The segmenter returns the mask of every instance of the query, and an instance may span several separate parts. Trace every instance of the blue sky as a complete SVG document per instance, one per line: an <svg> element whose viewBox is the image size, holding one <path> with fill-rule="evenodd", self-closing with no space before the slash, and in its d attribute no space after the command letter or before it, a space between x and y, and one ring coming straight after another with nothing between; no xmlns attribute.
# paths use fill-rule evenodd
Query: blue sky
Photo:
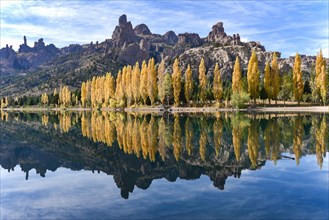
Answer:
<svg viewBox="0 0 329 220"><path fill-rule="evenodd" d="M212 26L219 21L223 21L225 30L227 34L239 33L243 41L259 41L265 46L267 51L281 51L283 57L294 55L297 51L301 54L315 55L321 47L324 54L328 58L329 39L328 26L329 14L328 1L240 1L136 1L89 1L85 0L77 1L72 0L68 1L61 0L57 1L23 1L1 0L1 48L7 44L12 45L16 51L23 40L23 35L27 36L29 45L33 47L33 42L42 37L46 44L53 43L58 47L63 47L73 43L87 43L104 40L110 38L121 14L125 14L134 26L141 23L147 24L152 33L164 34L167 30L172 30L177 33L192 32L198 33L202 37L207 36Z"/></svg>

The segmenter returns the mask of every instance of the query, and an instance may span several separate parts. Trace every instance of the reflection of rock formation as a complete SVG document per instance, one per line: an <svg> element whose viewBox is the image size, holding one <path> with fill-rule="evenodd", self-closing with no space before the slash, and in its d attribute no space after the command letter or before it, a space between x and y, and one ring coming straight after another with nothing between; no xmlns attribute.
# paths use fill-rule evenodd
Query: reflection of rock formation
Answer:
<svg viewBox="0 0 329 220"><path fill-rule="evenodd" d="M128 198L135 186L141 189L147 189L151 184L153 180L164 178L171 182L181 179L198 179L202 175L208 175L216 188L223 189L226 180L229 176L240 177L242 169L261 168L265 163L265 159L268 155L268 151L262 142L254 144L251 138L258 138L250 135L260 132L261 125L254 118L249 124L249 119L232 117L233 126L242 129L241 134L249 128L248 152L246 148L246 138L238 134L234 134L241 142L238 163L236 158L235 145L233 148L232 131L230 123L219 117L215 119L210 117L205 120L200 117L187 118L183 117L167 118L163 119L153 116L137 117L121 114L106 113L100 114L95 112L91 115L83 113L81 120L82 134L79 127L72 127L68 130L57 131L51 128L52 123L58 123L67 124L60 120L73 120L69 124L73 125L77 121L81 121L75 115L67 116L63 113L47 116L47 126L40 123L18 122L14 121L9 116L9 122L1 121L0 163L3 168L10 170L19 164L28 179L28 174L31 169L35 169L44 177L47 170L55 171L58 167L64 167L74 170L85 170L100 171L113 176L123 198ZM275 118L265 122L264 128L271 132L282 131L284 124L277 123ZM44 120L45 116L36 114L32 116L21 115L24 121L33 120ZM283 151L290 152L295 151L291 145L287 150L282 149L274 155L280 155ZM308 147L304 147L299 153L312 152ZM144 142L139 143L140 147L136 147L134 141L143 140ZM321 133L325 132L325 125L321 125ZM178 139L173 144L172 138Z"/></svg>

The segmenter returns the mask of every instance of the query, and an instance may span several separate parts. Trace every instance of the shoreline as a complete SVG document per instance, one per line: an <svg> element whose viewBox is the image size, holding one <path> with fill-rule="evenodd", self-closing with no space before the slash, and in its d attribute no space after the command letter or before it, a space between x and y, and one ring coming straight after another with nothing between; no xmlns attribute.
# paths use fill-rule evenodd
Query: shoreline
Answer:
<svg viewBox="0 0 329 220"><path fill-rule="evenodd" d="M0 111L9 111L29 112L52 111L94 111L121 112L125 112L132 113L130 112L151 113L158 113L162 112L177 113L205 113L228 112L232 112L255 113L276 113L274 112L283 113L287 112L318 113L329 113L329 106L307 106L303 107L297 106L292 107L260 107L240 109L238 110L231 108L206 107L171 107L167 109L160 107L141 107L133 108L131 107L122 109L116 108L102 108L98 109L86 108L64 108L66 109L58 108L32 107L22 108L5 108Z"/></svg>

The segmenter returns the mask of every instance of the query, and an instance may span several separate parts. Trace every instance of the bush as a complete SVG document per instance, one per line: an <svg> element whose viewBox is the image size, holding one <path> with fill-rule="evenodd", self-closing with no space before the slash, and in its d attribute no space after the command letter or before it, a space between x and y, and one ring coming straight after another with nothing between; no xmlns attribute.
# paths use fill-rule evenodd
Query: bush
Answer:
<svg viewBox="0 0 329 220"><path fill-rule="evenodd" d="M250 100L250 98L249 94L248 94L244 92L240 92L242 93L235 93L231 95L231 102L230 102L232 107L238 109L243 108L245 107L245 103L249 102Z"/></svg>

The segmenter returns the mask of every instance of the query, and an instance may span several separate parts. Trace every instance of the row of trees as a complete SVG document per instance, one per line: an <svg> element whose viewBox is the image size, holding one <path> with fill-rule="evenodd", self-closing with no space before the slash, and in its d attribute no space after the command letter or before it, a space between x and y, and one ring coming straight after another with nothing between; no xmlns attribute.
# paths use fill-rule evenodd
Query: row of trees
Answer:
<svg viewBox="0 0 329 220"><path fill-rule="evenodd" d="M263 81L260 80L260 72L256 53L253 51L248 64L247 75L246 80L242 75L240 61L237 55L232 75L232 82L222 82L221 76L218 63L216 63L213 73L213 78L207 77L207 73L204 59L201 59L199 66L197 80L194 80L191 67L189 63L183 76L178 59L175 59L172 69L172 74L166 73L165 61L163 59L157 67L153 58L147 62L143 61L141 67L138 62L133 66L124 66L118 73L115 79L111 73L107 73L103 76L94 76L92 79L82 83L81 90L81 99L80 92L72 93L67 86L61 86L58 96L55 90L51 100L45 92L37 101L43 105L47 105L55 102L61 106L67 107L81 104L82 107L90 107L94 108L107 107L113 108L117 107L136 106L140 104L147 105L153 105L158 102L168 105L174 104L175 106L186 105L204 105L214 100L218 105L223 99L231 101L231 106L240 107L252 98L255 105L258 98L277 101L279 97L284 100L288 100L292 92L295 101L299 104L303 99L304 87L305 83L301 69L301 58L299 54L296 54L292 74L284 74L281 78L276 54L274 52L271 63L267 62L264 71ZM314 99L321 100L324 105L327 101L328 93L328 75L326 65L321 49L316 58L315 75L310 83L312 88L312 95ZM8 107L8 99L4 97L1 101L1 107ZM17 104L21 103L17 100Z"/></svg>

